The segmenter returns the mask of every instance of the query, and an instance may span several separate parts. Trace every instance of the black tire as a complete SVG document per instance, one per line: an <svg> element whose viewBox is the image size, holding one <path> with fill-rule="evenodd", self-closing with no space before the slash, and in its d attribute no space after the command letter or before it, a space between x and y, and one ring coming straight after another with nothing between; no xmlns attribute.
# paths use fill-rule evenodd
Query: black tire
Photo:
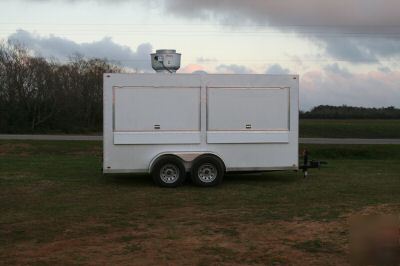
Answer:
<svg viewBox="0 0 400 266"><path fill-rule="evenodd" d="M224 165L220 159L215 156L209 155L203 155L196 159L193 164L191 171L191 178L194 184L203 187L210 187L218 185L222 182L225 171Z"/></svg>
<svg viewBox="0 0 400 266"><path fill-rule="evenodd" d="M186 174L184 166L182 162L178 157L171 155L166 155L156 160L151 172L152 177L154 181L158 186L165 187L173 188L178 186L182 184L186 178Z"/></svg>

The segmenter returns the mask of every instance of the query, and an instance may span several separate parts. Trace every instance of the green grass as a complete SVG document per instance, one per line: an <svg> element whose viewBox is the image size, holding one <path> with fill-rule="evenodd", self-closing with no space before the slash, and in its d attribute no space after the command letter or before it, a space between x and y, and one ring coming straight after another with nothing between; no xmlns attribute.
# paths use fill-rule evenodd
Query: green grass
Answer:
<svg viewBox="0 0 400 266"><path fill-rule="evenodd" d="M310 119L300 119L300 137L333 138L372 138L376 139L383 138L400 138L400 120L356 120L352 119L346 120L332 120Z"/></svg>
<svg viewBox="0 0 400 266"><path fill-rule="evenodd" d="M217 236L239 244L242 237L240 225L258 226L277 221L291 221L295 220L325 222L334 221L349 213L371 206L389 205L398 210L400 203L400 146L390 145L375 146L363 145L307 145L312 157L330 162L324 169L312 171L309 178L303 179L301 173L291 172L275 172L252 175L228 175L220 187L206 189L198 188L189 183L176 189L156 188L148 175L102 175L101 170L101 143L95 142L4 141L0 142L0 259L12 263L15 258L12 253L19 246L37 247L63 239L79 239L123 233L114 237L114 242L124 245L120 254L139 252L150 248L143 243L155 238L174 243L186 238L182 228L197 228L191 231L192 236L203 240L194 251L206 245L206 256L218 256L222 263L236 254L242 254L237 249L207 243ZM296 243L294 248L325 253L329 246L311 240ZM81 253L83 262L89 262L91 257Z"/></svg>
<svg viewBox="0 0 400 266"><path fill-rule="evenodd" d="M335 252L335 245L329 242L326 242L319 239L312 239L314 240L309 240L302 242L297 243L293 245L296 248L307 252L316 253L330 253Z"/></svg>

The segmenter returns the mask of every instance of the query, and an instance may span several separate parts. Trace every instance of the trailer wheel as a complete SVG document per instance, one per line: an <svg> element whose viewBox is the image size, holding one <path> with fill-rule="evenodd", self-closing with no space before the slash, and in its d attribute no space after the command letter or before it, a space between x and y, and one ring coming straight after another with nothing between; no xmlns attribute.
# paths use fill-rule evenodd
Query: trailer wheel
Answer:
<svg viewBox="0 0 400 266"><path fill-rule="evenodd" d="M193 164L191 171L191 176L193 183L199 186L206 187L216 186L221 183L224 175L225 169L224 171L224 166L220 159L214 156L210 155L204 155L197 158Z"/></svg>
<svg viewBox="0 0 400 266"><path fill-rule="evenodd" d="M172 155L167 155L158 159L155 163L152 169L151 174L155 183L162 187L167 187L172 188L176 187L180 185L184 182L186 175L185 169L183 164L181 160L177 157Z"/></svg>

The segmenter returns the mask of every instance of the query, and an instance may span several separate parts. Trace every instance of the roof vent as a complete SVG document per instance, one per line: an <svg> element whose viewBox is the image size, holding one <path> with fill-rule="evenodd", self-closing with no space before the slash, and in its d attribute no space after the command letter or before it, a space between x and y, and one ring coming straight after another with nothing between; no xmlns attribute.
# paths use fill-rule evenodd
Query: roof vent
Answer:
<svg viewBox="0 0 400 266"><path fill-rule="evenodd" d="M163 73L161 72L168 73L175 73L180 67L181 58L181 54L177 53L176 54L176 50L168 49L164 49L160 50L157 50L156 53L152 53L151 55L152 67L156 72Z"/></svg>

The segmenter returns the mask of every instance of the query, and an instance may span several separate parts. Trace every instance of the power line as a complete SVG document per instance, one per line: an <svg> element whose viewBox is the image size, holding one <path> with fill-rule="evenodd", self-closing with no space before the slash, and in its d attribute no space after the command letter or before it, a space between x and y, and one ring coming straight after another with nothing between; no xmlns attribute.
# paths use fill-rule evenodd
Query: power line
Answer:
<svg viewBox="0 0 400 266"><path fill-rule="evenodd" d="M346 38L350 37L365 38L381 38L400 39L400 33L387 34L377 33L374 34L370 33L331 33L309 32L292 32L288 33L268 32L196 32L192 31L188 32L180 31L132 31L134 30L126 31L102 31L90 30L86 31L78 30L68 30L58 33L59 35L95 36L101 33L105 34L110 33L110 34L106 36L123 36L130 37L127 34L131 33L137 35L150 35L165 36L188 37L238 37L238 35L244 35L247 37L258 37L262 36L275 37L298 37L297 34L303 34L317 37L334 38ZM12 34L16 32L15 30L0 30L0 33L5 34ZM38 30L32 30L35 31L40 31Z"/></svg>
<svg viewBox="0 0 400 266"><path fill-rule="evenodd" d="M363 63L361 62L367 63L375 61L376 60L360 60L338 59L303 59L299 58L301 59L217 59L212 61L214 62L201 62L201 64L211 64L219 62L261 62L259 63L266 62L295 62L299 61L306 62L347 62L351 63L358 62ZM122 60L114 59L109 59L105 58L109 61L118 62L148 62L148 60L142 59L120 59ZM396 60L377 60L377 63L391 63L396 62ZM186 61L199 61L196 59L190 58L186 58Z"/></svg>
<svg viewBox="0 0 400 266"><path fill-rule="evenodd" d="M114 30L111 32L126 33L184 33L197 33L195 34L201 33L208 34L212 33L219 34L277 34L294 34L298 33L307 34L316 34L339 35L347 35L345 34L354 35L400 35L400 31L395 33L393 32L386 33L378 32L337 32L315 31L291 31L287 32L277 31L237 31L239 30L231 31L209 30L156 30L138 30L126 29L124 30ZM103 29L62 29L64 31L71 32L108 32L111 30ZM19 29L2 29L0 31L5 32L15 31ZM43 29L32 28L31 31L38 31ZM54 29L45 29L48 30L62 30L60 29Z"/></svg>
<svg viewBox="0 0 400 266"><path fill-rule="evenodd" d="M46 23L24 22L0 22L0 24L7 25L19 25L23 24L28 25L48 25L55 26L53 25L66 26L101 26L156 26L160 27L183 26L220 26L243 27L266 27L289 28L299 28L297 27L306 28L399 28L400 25L349 25L351 24L345 25L318 25L306 24L302 25L298 24L246 24L224 23L203 23L173 24L169 24L161 23L163 24L149 23L145 24L141 23L56 23L50 22Z"/></svg>

